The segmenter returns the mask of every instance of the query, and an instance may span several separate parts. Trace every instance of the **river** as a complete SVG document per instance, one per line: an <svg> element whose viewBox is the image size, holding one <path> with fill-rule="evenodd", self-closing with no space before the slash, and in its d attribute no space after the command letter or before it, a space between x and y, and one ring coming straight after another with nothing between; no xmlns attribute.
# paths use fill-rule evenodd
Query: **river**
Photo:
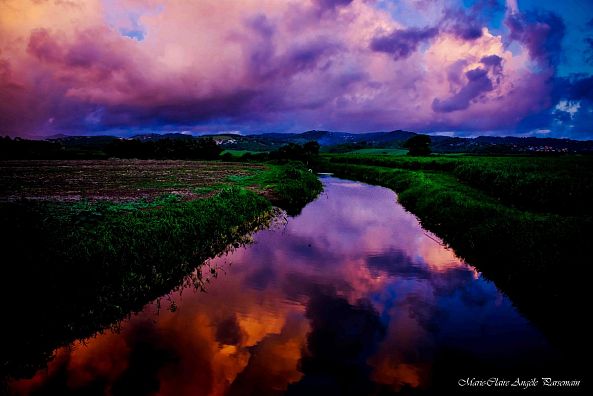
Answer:
<svg viewBox="0 0 593 396"><path fill-rule="evenodd" d="M254 235L254 243L209 261L205 268L214 270L205 292L197 291L190 285L145 306L143 310L120 324L120 328L57 350L49 366L30 379L11 382L10 389L14 394L158 394L162 395L283 394L387 394L393 392L459 387L465 378L533 376L557 357L545 338L490 281L444 246L439 238L423 229L415 217L398 204L395 193L388 189L322 175L325 191L298 215Z"/></svg>

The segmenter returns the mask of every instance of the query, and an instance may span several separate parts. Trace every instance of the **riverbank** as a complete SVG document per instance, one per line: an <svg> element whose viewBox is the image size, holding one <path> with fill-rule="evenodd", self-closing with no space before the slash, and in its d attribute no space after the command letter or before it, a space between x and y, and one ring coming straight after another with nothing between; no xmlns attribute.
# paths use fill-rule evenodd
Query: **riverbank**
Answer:
<svg viewBox="0 0 593 396"><path fill-rule="evenodd" d="M388 187L397 192L399 202L418 217L424 227L438 235L463 258L496 283L524 313L542 326L552 338L561 343L570 345L573 339L585 339L581 337L570 338L569 335L584 332L582 324L582 309L585 293L585 277L579 275L589 258L587 248L593 228L590 208L586 203L590 199L591 181L590 158L502 158L447 156L433 156L424 158L333 155L325 157L318 165L318 169L332 172L339 176ZM549 196L566 198L549 199Z"/></svg>
<svg viewBox="0 0 593 396"><path fill-rule="evenodd" d="M315 176L299 164L229 164L216 162L162 161L88 161L80 165L69 161L23 161L2 163L2 178L12 182L1 195L0 212L4 261L1 293L4 301L11 301L5 314L12 320L3 338L2 375L26 376L43 366L55 348L105 329L152 300L169 292L206 259L246 242L249 234L268 225L273 217L272 204L279 205L293 213L320 193L321 185ZM203 287L208 277L217 275L213 268L192 278L198 288Z"/></svg>

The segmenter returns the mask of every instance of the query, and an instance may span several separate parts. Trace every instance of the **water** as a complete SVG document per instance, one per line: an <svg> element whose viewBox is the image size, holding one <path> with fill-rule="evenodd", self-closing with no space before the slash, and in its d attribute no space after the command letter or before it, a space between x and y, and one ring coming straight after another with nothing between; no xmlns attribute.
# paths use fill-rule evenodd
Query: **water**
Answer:
<svg viewBox="0 0 593 396"><path fill-rule="evenodd" d="M511 302L473 268L462 261L435 236L422 229L417 219L397 203L395 194L388 189L324 176L325 193L286 223L256 234L254 243L208 263L219 272L203 293L189 288L146 306L143 311L122 323L120 332L109 332L58 350L47 369L41 370L31 379L11 383L13 393L66 394L105 394L215 395L222 394L373 394L458 386L459 379L476 376L513 378L538 372L556 357L544 337L512 306Z"/></svg>

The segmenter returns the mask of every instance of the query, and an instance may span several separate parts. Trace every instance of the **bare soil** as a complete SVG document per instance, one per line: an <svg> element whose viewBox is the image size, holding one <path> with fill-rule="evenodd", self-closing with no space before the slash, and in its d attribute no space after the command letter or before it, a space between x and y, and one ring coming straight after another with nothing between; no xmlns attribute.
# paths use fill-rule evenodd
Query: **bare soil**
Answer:
<svg viewBox="0 0 593 396"><path fill-rule="evenodd" d="M210 195L214 187L225 183L229 176L246 176L265 169L263 165L226 162L201 161L155 160L65 160L29 161L0 161L0 202L15 201L23 199L71 201L86 200L107 200L119 202L140 199L151 199L164 194L178 194L190 200Z"/></svg>

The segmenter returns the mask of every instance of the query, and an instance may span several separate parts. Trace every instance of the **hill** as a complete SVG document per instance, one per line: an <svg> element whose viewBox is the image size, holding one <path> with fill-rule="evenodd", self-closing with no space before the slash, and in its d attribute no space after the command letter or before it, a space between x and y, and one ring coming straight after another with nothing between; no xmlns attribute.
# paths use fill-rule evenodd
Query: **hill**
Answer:
<svg viewBox="0 0 593 396"><path fill-rule="evenodd" d="M301 133L267 133L251 135L222 134L195 136L178 133L159 134L155 133L140 134L127 139L113 136L68 136L60 135L47 138L46 141L56 144L69 151L101 151L113 141L134 139L143 142L159 142L166 139L177 141L212 138L222 150L271 151L289 143L303 144L309 141L317 141L321 146L323 151L332 152L348 152L364 149L401 149L404 142L417 133L408 131L398 130L387 132L353 133L313 130ZM474 138L451 137L431 135L432 151L439 153L513 154L548 153L593 153L593 141L582 141L567 139L528 137L515 137L481 136Z"/></svg>

